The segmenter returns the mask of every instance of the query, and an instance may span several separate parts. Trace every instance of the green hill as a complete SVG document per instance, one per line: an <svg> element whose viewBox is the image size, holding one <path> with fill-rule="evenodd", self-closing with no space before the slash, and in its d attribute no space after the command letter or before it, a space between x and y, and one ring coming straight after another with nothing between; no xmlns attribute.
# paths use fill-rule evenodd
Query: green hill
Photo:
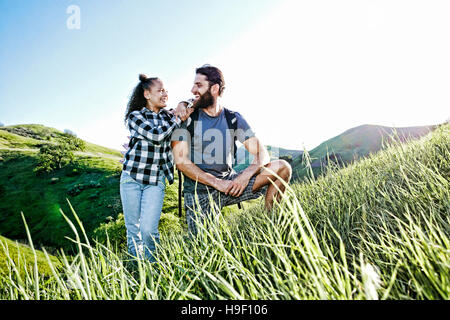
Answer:
<svg viewBox="0 0 450 320"><path fill-rule="evenodd" d="M52 299L168 299L299 300L347 300L373 299L404 300L448 300L450 296L450 244L449 240L450 180L450 124L439 127L421 139L396 144L340 169L332 167L323 176L301 183L291 183L280 204L275 206L273 211L267 213L262 204L228 215L220 215L203 228L197 237L186 239L185 232L162 237L157 263L138 262L137 268L129 268L122 253L113 248L95 244L76 253L60 272L59 279L72 279L77 285L76 290L69 288L61 281L41 281L37 291L32 280L24 287L11 273L2 279L3 291L0 285L0 299L24 299L31 298ZM115 231L123 231L123 225Z"/></svg>
<svg viewBox="0 0 450 320"><path fill-rule="evenodd" d="M122 211L119 192L119 181L121 165L118 161L122 156L120 152L86 142L86 149L82 152L77 152L74 163L54 172L37 176L33 171L37 163L37 155L40 145L57 141L63 133L55 129L35 124L0 127L0 234L12 239L25 239L26 235L19 212L25 213L34 240L37 245L67 248L71 243L64 238L72 232L58 211L61 209L72 218L70 209L66 199L68 199L79 214L89 236L94 235L94 231L101 225L115 220ZM321 170L320 164L326 156L327 151L332 151L347 163L381 149L381 141L395 129L393 128L366 125L351 129L336 137L325 142L310 152L314 172L319 174ZM183 225L184 219L178 220L177 215L178 201L177 194L178 180L176 175L175 185L167 186L161 226L172 224L178 229ZM266 146L272 158L285 157L291 160L294 170L294 177L304 175L306 171L301 161L301 151ZM397 131L404 136L411 134L418 136L425 134L434 127L397 128ZM242 146L238 151L238 159L244 157L251 158ZM236 166L237 171L244 169L249 162ZM234 211L236 208L225 208L224 212Z"/></svg>
<svg viewBox="0 0 450 320"><path fill-rule="evenodd" d="M0 150L7 148L22 149L33 149L37 152L40 146L44 143L55 142L63 136L63 132L56 129L37 124L24 124L20 125L15 125L3 127L0 127ZM119 151L111 149L87 142L86 142L86 148L85 153L88 153L100 156L112 156L121 158L122 156Z"/></svg>
<svg viewBox="0 0 450 320"><path fill-rule="evenodd" d="M35 244L58 248L70 248L70 243L64 236L73 234L58 210L62 209L68 216L72 218L67 198L77 211L89 236L93 235L94 231L100 224L116 218L122 211L119 190L119 183L121 168L119 161L122 157L121 152L86 142L85 152L76 152L76 157L74 163L48 174L37 175L32 171L36 166L39 147L46 143L55 143L63 133L53 128L33 124L9 126L0 128L0 234L11 239L27 239L20 213L23 212L27 220ZM163 210L166 215L176 214L177 206L177 185L173 185L166 189L166 199ZM163 215L163 221L167 216ZM167 218L172 219L173 215Z"/></svg>
<svg viewBox="0 0 450 320"><path fill-rule="evenodd" d="M18 243L4 237L0 236L0 278L9 274L8 267L12 265L9 259L13 261L21 276L24 277L25 273L24 265L28 265L28 271L30 272L34 263L34 254L32 249L26 245ZM39 250L35 250L39 272L45 276L51 276L51 269L49 268L47 260L44 253ZM58 259L49 253L50 260L54 266L60 266ZM0 281L0 289L2 285L2 281Z"/></svg>
<svg viewBox="0 0 450 320"><path fill-rule="evenodd" d="M383 146L392 141L392 137L402 142L413 139L420 138L436 128L436 126L422 126L398 128L373 125L362 125L357 127L350 129L339 135L324 142L312 150L308 152L311 161L310 165L315 176L320 175L325 167L331 162L339 166L343 166L377 152L383 148ZM303 157L297 157L292 161L293 171L293 178L300 179L306 176L308 170Z"/></svg>

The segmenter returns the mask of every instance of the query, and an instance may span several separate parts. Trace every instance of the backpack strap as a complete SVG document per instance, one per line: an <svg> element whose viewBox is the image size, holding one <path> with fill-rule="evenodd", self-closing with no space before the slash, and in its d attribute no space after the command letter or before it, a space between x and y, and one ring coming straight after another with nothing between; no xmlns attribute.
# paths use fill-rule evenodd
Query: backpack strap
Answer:
<svg viewBox="0 0 450 320"><path fill-rule="evenodd" d="M196 108L190 116L190 120L191 120L188 126L187 127L188 132L189 132L191 139L193 139L195 130L194 126L197 121L198 121L199 115L199 109Z"/></svg>
<svg viewBox="0 0 450 320"><path fill-rule="evenodd" d="M237 118L234 111L232 111L226 108L224 108L225 116L227 121L228 129L232 129L233 131L233 157L233 164L235 164L236 160L237 147L236 144L237 137L236 137L235 133L237 129Z"/></svg>
<svg viewBox="0 0 450 320"><path fill-rule="evenodd" d="M228 128L233 130L233 163L236 164L237 145L236 144L237 136L236 138L237 122L237 118L234 111L232 111L226 108L224 108L225 116L227 121L228 127ZM237 203L238 209L241 211L242 207L241 202Z"/></svg>

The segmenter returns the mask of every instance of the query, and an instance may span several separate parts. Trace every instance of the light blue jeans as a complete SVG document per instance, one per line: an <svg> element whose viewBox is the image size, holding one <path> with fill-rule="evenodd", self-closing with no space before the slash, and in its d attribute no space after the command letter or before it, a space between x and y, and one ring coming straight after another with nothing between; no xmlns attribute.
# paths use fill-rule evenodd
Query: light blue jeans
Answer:
<svg viewBox="0 0 450 320"><path fill-rule="evenodd" d="M156 186L152 185L145 185L137 182L127 173L122 171L120 182L120 192L125 222L127 239L127 244L128 252L135 257L141 257L143 251L144 257L152 262L155 262L154 252L155 254L155 243L159 243L159 233L158 229L163 203L165 192L165 176L161 175L158 179L158 183Z"/></svg>

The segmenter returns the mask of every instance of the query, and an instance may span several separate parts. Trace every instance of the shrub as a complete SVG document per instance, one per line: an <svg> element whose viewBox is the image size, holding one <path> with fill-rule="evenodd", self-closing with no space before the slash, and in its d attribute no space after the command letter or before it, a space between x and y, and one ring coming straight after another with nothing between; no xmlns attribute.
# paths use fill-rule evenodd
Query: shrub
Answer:
<svg viewBox="0 0 450 320"><path fill-rule="evenodd" d="M102 223L98 228L94 230L94 238L99 242L103 244L107 243L108 238L110 243L113 247L119 248L124 250L126 247L126 231L124 219L124 214L120 213L115 221L110 216L109 223Z"/></svg>
<svg viewBox="0 0 450 320"><path fill-rule="evenodd" d="M74 151L84 151L86 146L84 141L81 139L76 137L76 135L73 135L69 133L63 133L60 139L61 141L61 143L67 143L69 148L70 148Z"/></svg>
<svg viewBox="0 0 450 320"><path fill-rule="evenodd" d="M38 164L34 171L37 173L50 172L56 169L61 169L65 165L72 162L74 159L74 155L71 149L67 144L62 143L54 145L52 144L47 144L41 147L39 151L38 158Z"/></svg>
<svg viewBox="0 0 450 320"><path fill-rule="evenodd" d="M39 151L38 158L38 163L34 171L39 174L45 172L47 173L61 168L66 165L73 162L74 158L74 154L73 151L85 149L85 143L83 140L76 137L70 134L64 133L56 144L45 144L41 146Z"/></svg>

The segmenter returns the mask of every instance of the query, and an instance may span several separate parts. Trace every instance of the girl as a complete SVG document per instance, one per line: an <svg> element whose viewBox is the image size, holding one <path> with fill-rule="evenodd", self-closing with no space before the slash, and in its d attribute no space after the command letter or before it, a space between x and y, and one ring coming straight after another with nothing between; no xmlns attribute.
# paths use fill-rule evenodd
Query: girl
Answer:
<svg viewBox="0 0 450 320"><path fill-rule="evenodd" d="M175 128L179 127L181 120L170 113L165 109L168 98L168 92L164 89L163 82L157 78L149 78L141 73L139 77L140 82L135 88L128 104L125 116L125 122L129 129L131 138L129 144L129 148L125 155L120 182L120 192L126 227L128 252L135 257L140 257L143 252L144 257L154 262L155 243L159 243L159 236L158 227L162 209L166 186L165 179L172 185L174 179L173 166L173 158L170 146L171 134Z"/></svg>

